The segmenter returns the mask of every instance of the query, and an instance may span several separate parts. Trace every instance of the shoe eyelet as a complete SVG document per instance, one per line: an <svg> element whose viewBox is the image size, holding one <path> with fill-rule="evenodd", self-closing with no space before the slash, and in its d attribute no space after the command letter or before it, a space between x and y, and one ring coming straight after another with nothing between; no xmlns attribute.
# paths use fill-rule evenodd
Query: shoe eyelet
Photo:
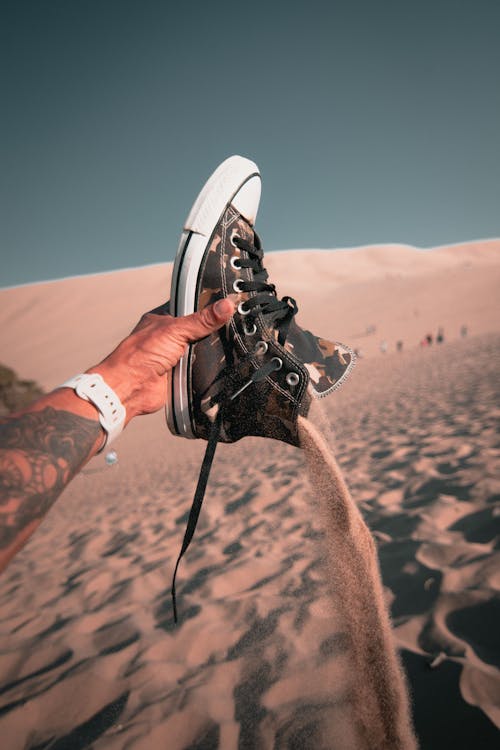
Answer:
<svg viewBox="0 0 500 750"><path fill-rule="evenodd" d="M241 268L240 259L236 256L232 256L230 260L230 264L232 268L236 270L240 270Z"/></svg>
<svg viewBox="0 0 500 750"><path fill-rule="evenodd" d="M233 290L237 293L241 293L244 291L241 287L241 284L245 282L244 281L243 279L236 279L233 283Z"/></svg>
<svg viewBox="0 0 500 750"><path fill-rule="evenodd" d="M257 354L265 354L268 350L268 345L266 341L261 340L259 341L258 341L254 349L254 353Z"/></svg>
<svg viewBox="0 0 500 750"><path fill-rule="evenodd" d="M294 372L289 372L286 377L286 381L289 386L293 387L297 386L300 380L300 378L298 374Z"/></svg>
<svg viewBox="0 0 500 750"><path fill-rule="evenodd" d="M283 361L279 358L278 357L274 357L270 360L273 362L276 362L276 366L275 368L276 370L280 370L281 369L283 365Z"/></svg>
<svg viewBox="0 0 500 750"><path fill-rule="evenodd" d="M235 232L233 232L230 239L231 245L235 246L233 247L238 247L238 245L234 242L235 238L240 239L241 239L237 233Z"/></svg>
<svg viewBox="0 0 500 750"><path fill-rule="evenodd" d="M247 326L245 322L243 324L243 329L244 333L246 336L250 336L254 335L257 331L257 327L256 327L255 323L252 323L251 328Z"/></svg>
<svg viewBox="0 0 500 750"><path fill-rule="evenodd" d="M240 315L244 317L250 314L251 310L250 309L246 309L243 307L244 303L245 302L240 302L238 305L237 310Z"/></svg>

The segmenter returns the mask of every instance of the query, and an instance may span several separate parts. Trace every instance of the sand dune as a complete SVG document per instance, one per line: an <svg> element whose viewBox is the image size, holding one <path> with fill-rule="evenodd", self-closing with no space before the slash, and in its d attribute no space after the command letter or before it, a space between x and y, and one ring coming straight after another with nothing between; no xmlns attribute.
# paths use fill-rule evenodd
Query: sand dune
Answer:
<svg viewBox="0 0 500 750"><path fill-rule="evenodd" d="M0 578L0 733L8 750L46 748L143 749L158 748L351 748L353 720L346 709L350 675L345 633L328 581L331 555L306 475L302 451L258 438L219 447L197 535L179 571L180 626L173 627L169 592L171 577L204 448L199 442L175 439L166 430L162 413L134 421L116 443L119 463L110 468L97 456L67 489L37 533ZM500 496L498 427L500 327L492 291L500 273L500 242L489 242L423 253L405 248L369 248L345 253L297 252L271 255L266 265L279 280L279 293L297 294L303 322L350 344L357 331L368 357L360 359L348 385L320 403L333 430L334 449L355 498L376 540L395 633L411 686L416 729L423 749L494 747L500 725L498 500ZM49 388L100 358L130 329L141 312L162 302L168 288L167 267L162 266L0 291L2 361ZM444 345L419 348L420 336L442 324L448 337ZM378 354L381 336L392 344L401 335L406 345L403 353ZM461 323L469 325L469 337L458 338ZM364 335L367 323L377 325L377 334Z"/></svg>
<svg viewBox="0 0 500 750"><path fill-rule="evenodd" d="M299 304L299 320L303 326L361 349L367 357L378 352L379 342L385 338L392 349L400 338L407 347L414 348L428 331L434 334L442 325L448 338L457 339L461 324L467 324L471 335L498 331L500 320L496 299L500 283L500 239L422 251L405 245L373 246L346 251L301 250L266 254L266 266L272 279L276 279L279 294L295 296ZM45 388L52 388L106 355L131 329L143 313L163 303L169 296L171 263L93 275L0 290L0 320L1 340L0 359L27 378L35 379ZM374 334L365 333L369 325L376 327Z"/></svg>

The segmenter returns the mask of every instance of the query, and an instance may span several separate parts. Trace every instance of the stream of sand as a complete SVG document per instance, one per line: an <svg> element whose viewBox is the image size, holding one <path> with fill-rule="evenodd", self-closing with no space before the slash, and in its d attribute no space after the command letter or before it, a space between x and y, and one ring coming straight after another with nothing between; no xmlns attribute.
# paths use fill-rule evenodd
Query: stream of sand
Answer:
<svg viewBox="0 0 500 750"><path fill-rule="evenodd" d="M383 590L376 548L373 538L349 492L338 465L323 436L310 420L299 417L299 430L300 442L305 454L310 482L313 488L326 537L326 554L329 559L328 570L329 582L336 605L340 610L348 638L349 656L353 669L350 700L355 726L354 749L387 750L410 750L418 746L411 725L408 692L405 678L397 656Z"/></svg>

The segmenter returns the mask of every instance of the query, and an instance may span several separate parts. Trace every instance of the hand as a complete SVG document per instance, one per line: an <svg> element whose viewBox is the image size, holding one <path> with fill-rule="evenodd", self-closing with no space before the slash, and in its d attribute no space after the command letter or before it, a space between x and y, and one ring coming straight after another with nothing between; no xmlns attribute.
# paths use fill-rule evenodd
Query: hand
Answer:
<svg viewBox="0 0 500 750"><path fill-rule="evenodd" d="M165 305L144 315L128 337L121 342L116 349L99 364L86 371L100 373L108 385L116 392L127 411L126 424L135 416L155 412L165 405L168 391L168 375L184 353L188 344L203 338L219 329L230 320L235 310L235 305L231 298L224 298L198 312L187 316L176 318L165 312L169 308Z"/></svg>

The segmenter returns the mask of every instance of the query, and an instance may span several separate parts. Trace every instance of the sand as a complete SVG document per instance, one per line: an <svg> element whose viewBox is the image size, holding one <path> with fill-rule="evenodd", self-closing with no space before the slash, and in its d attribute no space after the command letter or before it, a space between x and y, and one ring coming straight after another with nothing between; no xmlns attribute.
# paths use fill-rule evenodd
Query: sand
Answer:
<svg viewBox="0 0 500 750"><path fill-rule="evenodd" d="M248 438L238 444L219 447L197 533L178 573L179 627L172 625L170 582L205 445L172 437L160 413L134 421L115 444L120 461L110 468L97 456L67 489L37 533L0 578L0 731L5 748L87 748L112 750L148 748L351 748L357 740L350 688L357 677L345 636L347 622L332 591L336 559L308 479L303 451L276 442ZM500 272L499 242L438 251L446 260L412 256L416 264L429 260L427 270L403 264L404 284L392 280L392 248L377 272L372 249L345 253L342 279L335 285L338 256L321 252L320 278L332 280L331 292L319 299L318 287L304 277L317 266L306 253L275 254L266 265L281 264L279 292L292 293L295 282L305 284L299 300L301 320L319 315L316 332L350 342L357 330L365 352L347 385L321 403L334 432L331 444L352 496L376 542L393 631L409 681L416 733L423 749L494 747L500 726L499 613L500 564L497 545L500 447L498 440L500 326L491 289ZM50 388L104 355L133 325L140 312L161 303L167 268L159 267L0 291L2 361ZM445 325L446 343L422 349L420 337ZM420 313L399 325L416 298ZM394 353L395 337L404 336L405 351ZM390 344L386 356L377 351L382 335ZM460 325L469 325L469 336L460 339ZM78 310L86 309L92 336ZM376 334L365 334L366 324L376 324ZM109 310L110 294L117 306Z"/></svg>
<svg viewBox="0 0 500 750"><path fill-rule="evenodd" d="M378 355L380 342L386 339L389 352L394 351L397 339L403 340L405 349L413 349L429 331L435 336L439 326L443 326L447 341L459 338L461 325L466 324L471 335L498 331L500 324L497 296L500 285L500 240L488 240L425 251L401 245L376 246L336 252L315 250L266 253L265 264L272 280L276 280L279 295L295 296L299 305L299 320L302 325L326 337L335 338L361 350L364 356ZM172 264L162 264L104 274L91 275L0 290L0 360L14 369L25 378L34 379L44 388L51 389L105 356L132 328L143 313L163 303L169 296Z"/></svg>
<svg viewBox="0 0 500 750"><path fill-rule="evenodd" d="M330 445L314 423L314 412L309 418L299 417L300 444L305 454L308 475L325 535L326 564L332 605L343 619L343 631L336 636L343 639L346 659L350 665L350 680L349 687L350 707L356 718L357 735L353 740L353 747L387 750L415 750L416 742L411 724L407 683L396 654L396 646L387 609L374 539L350 493Z"/></svg>

